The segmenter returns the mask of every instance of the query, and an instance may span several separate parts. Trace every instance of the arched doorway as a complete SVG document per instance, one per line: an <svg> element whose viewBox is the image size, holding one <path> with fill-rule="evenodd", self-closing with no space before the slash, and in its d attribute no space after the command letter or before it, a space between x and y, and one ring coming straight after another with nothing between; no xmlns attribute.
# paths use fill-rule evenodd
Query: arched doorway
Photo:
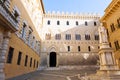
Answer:
<svg viewBox="0 0 120 80"><path fill-rule="evenodd" d="M56 60L57 56L56 58L56 52L50 52L49 59L49 66L52 67L56 67Z"/></svg>

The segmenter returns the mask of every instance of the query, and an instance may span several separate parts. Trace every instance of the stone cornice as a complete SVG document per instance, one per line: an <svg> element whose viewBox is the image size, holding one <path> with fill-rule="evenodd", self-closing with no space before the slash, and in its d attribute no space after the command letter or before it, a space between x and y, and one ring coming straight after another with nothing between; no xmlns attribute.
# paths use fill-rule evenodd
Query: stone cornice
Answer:
<svg viewBox="0 0 120 80"><path fill-rule="evenodd" d="M42 7L43 11L44 15L45 14L44 3L43 5L43 0L40 0L41 2Z"/></svg>
<svg viewBox="0 0 120 80"><path fill-rule="evenodd" d="M65 19L63 18L72 19L100 19L101 16L99 14L95 13L67 13L61 12L63 13L57 12L52 11L54 12L51 13L49 12L45 14L44 15L45 18L59 18L57 19L61 18Z"/></svg>
<svg viewBox="0 0 120 80"><path fill-rule="evenodd" d="M105 14L104 15L101 19L102 22L113 13L114 13L115 9L116 11L120 6L120 0L113 0L105 10Z"/></svg>
<svg viewBox="0 0 120 80"><path fill-rule="evenodd" d="M112 7L119 1L120 1L120 0L112 0L112 1L105 10L105 12L109 12Z"/></svg>

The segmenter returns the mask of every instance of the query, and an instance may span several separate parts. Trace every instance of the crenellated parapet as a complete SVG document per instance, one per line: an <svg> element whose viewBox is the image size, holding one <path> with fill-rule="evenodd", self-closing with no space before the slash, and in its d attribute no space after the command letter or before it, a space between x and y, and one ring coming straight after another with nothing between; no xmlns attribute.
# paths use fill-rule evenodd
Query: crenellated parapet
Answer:
<svg viewBox="0 0 120 80"><path fill-rule="evenodd" d="M47 11L45 15L44 13L44 17L57 18L67 18L74 19L72 18L77 19L100 19L100 17L101 17L99 13L81 13L75 12L77 13L70 12L72 13L66 12L62 12L56 11L58 12L52 11L53 12L48 11L48 13Z"/></svg>

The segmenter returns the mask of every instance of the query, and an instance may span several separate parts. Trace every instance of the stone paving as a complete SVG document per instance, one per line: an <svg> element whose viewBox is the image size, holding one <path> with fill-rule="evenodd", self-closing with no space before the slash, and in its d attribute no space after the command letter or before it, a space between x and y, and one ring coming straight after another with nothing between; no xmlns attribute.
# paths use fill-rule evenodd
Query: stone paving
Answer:
<svg viewBox="0 0 120 80"><path fill-rule="evenodd" d="M27 74L23 74L25 75L18 76L14 78L8 79L6 80L120 80L120 75L112 75L110 76L106 74L107 75L100 75L96 74L96 71L99 70L99 67L87 66L78 66L80 67L76 66L72 67L74 66L66 67L65 65L64 67L50 68L45 68L43 69L42 67L42 70L40 69L34 72Z"/></svg>
<svg viewBox="0 0 120 80"><path fill-rule="evenodd" d="M86 70L87 69L77 70L51 70L47 69L49 70L40 70L27 74L19 76L14 78L8 79L6 80L80 80L78 76L78 75L83 76L87 73L87 75L92 74L94 74L96 71L96 69L92 69Z"/></svg>

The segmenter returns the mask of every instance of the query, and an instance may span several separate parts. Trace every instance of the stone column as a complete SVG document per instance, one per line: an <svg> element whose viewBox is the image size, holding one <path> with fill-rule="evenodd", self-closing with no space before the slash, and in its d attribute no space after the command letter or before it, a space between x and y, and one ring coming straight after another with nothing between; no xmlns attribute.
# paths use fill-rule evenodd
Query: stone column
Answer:
<svg viewBox="0 0 120 80"><path fill-rule="evenodd" d="M49 63L50 59L49 61L50 57L50 53L47 53L47 67L50 67Z"/></svg>
<svg viewBox="0 0 120 80"><path fill-rule="evenodd" d="M0 80L5 80L5 71L4 73L5 63L6 55L8 48L8 47L10 36L11 33L8 31L6 31L3 36L2 48L0 50Z"/></svg>

